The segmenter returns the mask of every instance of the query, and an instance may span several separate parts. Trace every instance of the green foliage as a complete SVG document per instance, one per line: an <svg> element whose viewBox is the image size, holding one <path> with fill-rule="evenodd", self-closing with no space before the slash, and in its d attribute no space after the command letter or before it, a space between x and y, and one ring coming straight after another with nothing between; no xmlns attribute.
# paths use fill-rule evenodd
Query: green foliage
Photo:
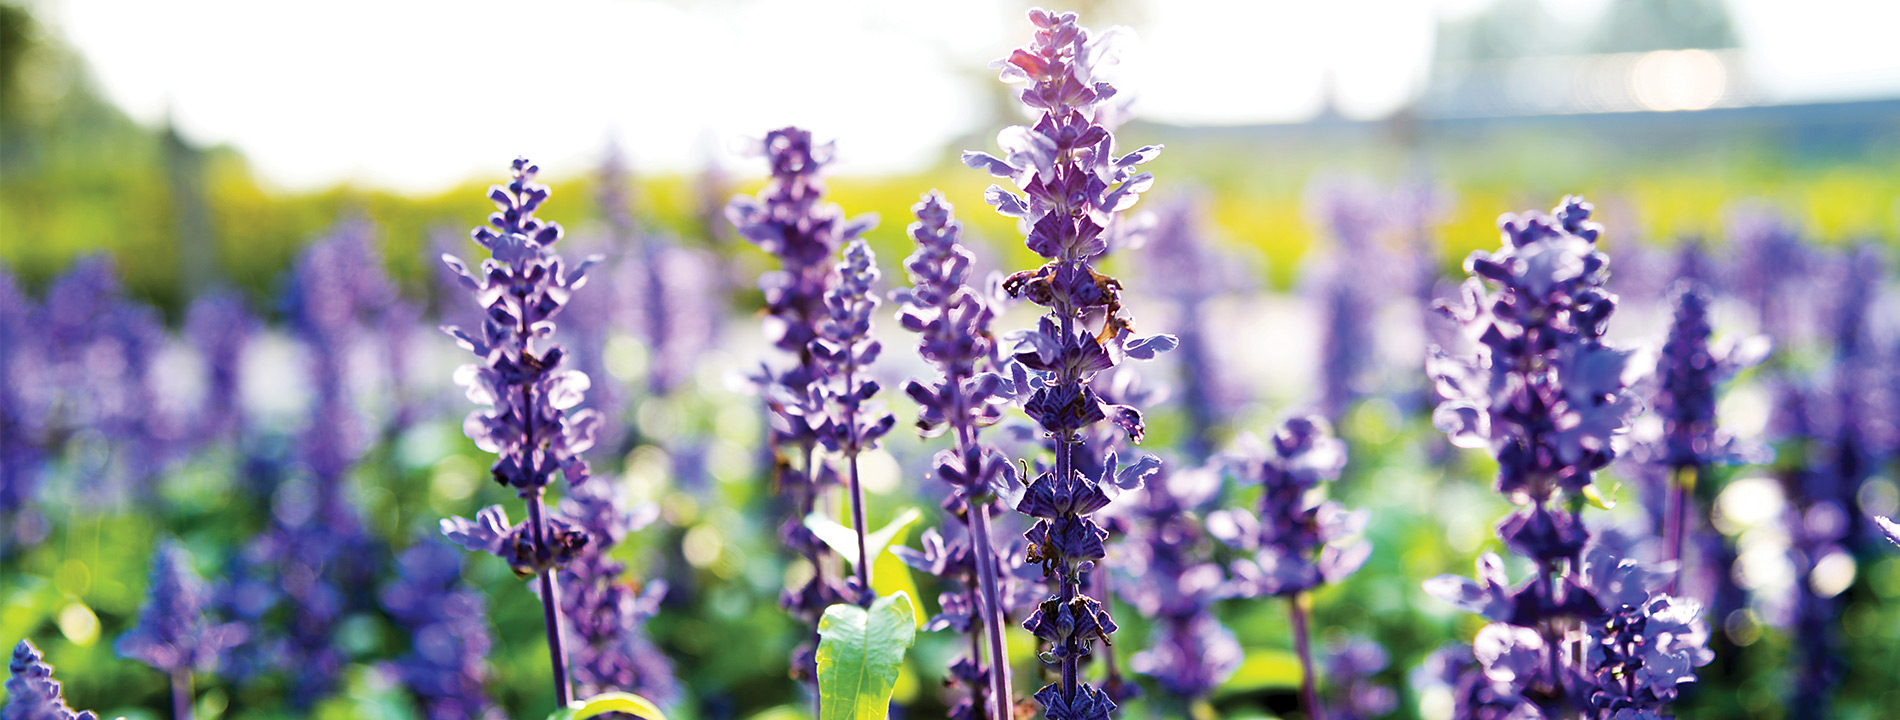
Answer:
<svg viewBox="0 0 1900 720"><path fill-rule="evenodd" d="M805 518L805 525L810 530L848 563L855 567L859 563L856 532L821 513L815 512ZM920 511L913 507L906 510L883 527L866 536L866 550L875 561L902 531L921 517Z"/></svg>
<svg viewBox="0 0 1900 720"><path fill-rule="evenodd" d="M613 692L575 701L567 708L557 711L549 716L549 720L583 720L612 712L625 713L641 720L666 720L664 715L655 704L640 696L622 692Z"/></svg>
<svg viewBox="0 0 1900 720"><path fill-rule="evenodd" d="M850 604L836 604L827 609L817 628L821 639L817 652L821 720L879 720L885 717L906 651L914 642L916 635L915 611L907 593L899 592L877 600L868 610Z"/></svg>

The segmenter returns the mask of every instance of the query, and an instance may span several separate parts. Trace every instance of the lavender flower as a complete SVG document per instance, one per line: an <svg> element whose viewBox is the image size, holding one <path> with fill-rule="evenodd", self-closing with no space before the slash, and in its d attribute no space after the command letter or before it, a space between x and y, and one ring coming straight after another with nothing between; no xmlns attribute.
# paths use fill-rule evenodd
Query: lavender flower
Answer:
<svg viewBox="0 0 1900 720"><path fill-rule="evenodd" d="M1210 518L1210 527L1216 538L1251 555L1231 565L1238 591L1245 596L1293 597L1312 590L1323 583L1336 582L1357 571L1370 556L1371 544L1349 540L1363 530L1369 516L1363 511L1348 511L1335 501L1318 501L1308 492L1338 478L1346 462L1345 444L1331 434L1330 427L1319 415L1287 419L1271 438L1271 448L1250 447L1234 462L1236 475L1243 484L1256 484L1262 489L1258 515L1242 509L1219 511Z"/></svg>
<svg viewBox="0 0 1900 720"><path fill-rule="evenodd" d="M461 583L461 554L442 540L425 538L403 553L398 561L399 577L382 589L381 603L394 619L409 630L412 650L392 664L394 675L422 700L424 715L431 720L466 719L499 720L505 716L483 689L489 675L486 659L491 643L484 596Z"/></svg>
<svg viewBox="0 0 1900 720"><path fill-rule="evenodd" d="M115 647L120 655L137 660L170 675L212 671L217 665L223 652L243 641L246 629L239 623L213 624L206 616L209 595L201 579L192 567L190 555L174 540L168 539L160 543L154 554L147 602L140 614L137 625L117 642Z"/></svg>
<svg viewBox="0 0 1900 720"><path fill-rule="evenodd" d="M1156 211L1156 223L1142 247L1143 274L1159 295L1173 302L1176 310L1175 331L1180 344L1176 352L1181 388L1181 405L1190 426L1183 447L1190 461L1205 462L1214 452L1221 419L1232 414L1232 401L1202 319L1208 301L1224 288L1221 279L1225 260L1210 247L1199 220L1207 214L1206 199L1198 194L1189 194Z"/></svg>
<svg viewBox="0 0 1900 720"><path fill-rule="evenodd" d="M1500 218L1506 246L1494 253L1476 252L1468 260L1463 305L1445 309L1478 344L1476 357L1456 360L1434 347L1428 369L1444 398L1433 419L1459 447L1487 447L1500 464L1496 487L1520 506L1496 528L1508 548L1537 562L1536 572L1525 584L1510 586L1498 557L1488 554L1479 560L1479 581L1447 576L1426 582L1426 591L1493 621L1474 640L1474 655L1484 670L1486 688L1461 690L1464 700L1502 712L1562 715L1574 712L1615 712L1620 717L1652 717L1674 699L1676 685L1694 678L1690 668L1708 662L1707 630L1694 619L1700 607L1659 593L1673 573L1630 559L1620 535L1591 538L1574 509L1593 496L1592 473L1615 457L1610 438L1624 432L1632 401L1623 377L1628 354L1604 345L1601 339L1616 298L1603 289L1609 259L1593 247L1600 228L1589 220L1590 205L1570 197L1550 216L1534 213ZM1637 637L1651 622L1671 636L1640 642ZM1577 643L1597 648L1578 663Z"/></svg>
<svg viewBox="0 0 1900 720"><path fill-rule="evenodd" d="M260 322L250 313L241 295L227 291L216 291L197 298L187 310L185 334L203 355L208 378L208 390L195 433L200 442L228 439L235 433L241 421L241 357L251 338L260 329Z"/></svg>
<svg viewBox="0 0 1900 720"><path fill-rule="evenodd" d="M470 236L491 253L476 275L459 259L445 255L443 259L487 311L479 337L455 326L442 329L483 362L459 367L455 379L480 408L468 414L463 430L482 450L498 454L490 472L499 483L512 488L528 504L528 518L519 526L510 526L498 505L484 510L474 522L460 517L441 521L443 533L466 548L497 553L518 571L538 574L558 705L564 707L571 699L558 610L560 603L553 569L560 567L587 541L585 531L549 522L542 496L558 471L572 488L582 486L590 471L581 454L593 446L601 417L592 410L569 411L582 400L591 382L582 372L560 369L566 353L560 346L544 341L555 331L554 319L585 281L585 270L599 258L590 258L571 270L551 248L562 236L561 226L533 215L549 195L548 187L533 181L540 169L524 158L514 160L509 184L491 186L487 195L498 207L486 227L475 227Z"/></svg>
<svg viewBox="0 0 1900 720"><path fill-rule="evenodd" d="M826 377L814 349L820 326L827 314L826 297L833 276L830 262L840 248L875 225L875 216L846 220L840 207L823 201L825 189L819 173L831 160L832 144L814 145L809 131L788 127L768 133L760 146L769 162L772 179L756 198L733 197L725 214L741 235L781 261L781 268L760 277L768 318L765 331L775 347L796 359L792 366L779 370L765 369L764 394L770 417L767 445L773 457L773 480L786 514L779 534L788 547L805 558L815 572L808 582L783 594L780 601L790 614L815 626L825 607L856 594L823 572L827 548L803 524L803 519L816 509L820 492L838 481L834 470L815 461L814 452L826 413L821 399L813 391ZM794 650L793 675L815 679L815 641Z"/></svg>
<svg viewBox="0 0 1900 720"><path fill-rule="evenodd" d="M1398 695L1389 687L1372 683L1372 676L1386 669L1390 661L1388 654L1379 644L1364 638L1352 637L1328 648L1325 664L1330 692L1329 706L1333 711L1331 717L1337 720L1363 720L1387 715L1397 708Z"/></svg>
<svg viewBox="0 0 1900 720"><path fill-rule="evenodd" d="M1261 486L1260 510L1258 516L1241 509L1222 511L1210 518L1210 531L1224 542L1251 555L1230 564L1236 594L1250 597L1271 596L1288 598L1297 651L1305 668L1301 694L1310 717L1323 718L1309 637L1310 592L1323 583L1336 582L1357 571L1371 555L1370 543L1348 541L1364 529L1368 516L1364 511L1350 512L1334 501L1317 501L1311 492L1321 483L1337 479L1346 461L1345 444L1331 435L1329 424L1318 415L1288 419L1274 434L1270 450L1254 448L1237 460L1235 469L1241 482Z"/></svg>
<svg viewBox="0 0 1900 720"><path fill-rule="evenodd" d="M864 450L877 448L878 440L894 426L894 416L875 404L868 404L881 387L865 374L881 351L881 344L870 337L871 316L879 302L871 288L879 276L869 245L861 239L853 241L844 251L844 260L837 265L837 282L826 294L827 316L819 327L819 337L812 342L811 351L829 381L817 389L828 412L815 432L826 449L843 456L847 466L853 523L859 545L855 592L857 603L868 606L873 599L870 571L872 561L865 544L870 529L866 526L863 491L859 474L859 456Z"/></svg>
<svg viewBox="0 0 1900 720"><path fill-rule="evenodd" d="M1433 421L1457 447L1488 449L1500 465L1495 488L1521 505L1498 529L1509 548L1547 564L1577 555L1587 534L1572 514L1552 502L1561 492L1580 496L1590 485L1594 473L1615 458L1611 438L1626 431L1626 418L1636 405L1622 377L1630 354L1602 344L1603 329L1616 299L1602 288L1609 260L1593 246L1600 228L1589 220L1590 204L1568 197L1552 217L1537 213L1500 218L1506 245L1494 254L1476 250L1465 264L1473 276L1464 283L1462 304L1440 306L1476 343L1476 356L1455 359L1434 346L1426 368L1445 400L1434 412ZM1487 292L1486 279L1499 287Z"/></svg>
<svg viewBox="0 0 1900 720"><path fill-rule="evenodd" d="M1149 648L1131 657L1130 666L1134 671L1154 678L1163 689L1189 705L1207 698L1236 672L1244 655L1235 633L1223 626L1213 612L1215 602L1231 594L1220 565L1207 562L1206 533L1196 513L1213 500L1220 488L1221 476L1210 468L1157 473L1140 491L1139 499L1129 505L1130 535L1124 543L1124 580L1118 583L1120 594L1143 616L1156 622Z"/></svg>
<svg viewBox="0 0 1900 720"><path fill-rule="evenodd" d="M990 526L996 500L994 487L1008 463L997 449L980 441L980 430L998 422L1013 385L1003 379L990 326L995 314L987 298L967 284L975 256L959 242L961 229L941 194L933 190L912 207L917 219L907 230L918 246L905 262L913 286L892 291L892 296L904 309L897 315L902 326L920 335L919 354L938 368L941 377L929 384L913 379L905 391L919 406L918 430L927 437L951 433L956 444L933 457L934 475L953 488L943 507L965 521L966 537L947 547L933 529L925 535L923 554L901 547L895 552L910 565L961 584L961 589L942 595L945 613L931 621L932 630L950 626L971 634L971 653L953 663L952 676L969 687L972 694L952 708L952 718L1007 717L1014 702L1003 623L1010 608L1004 591L999 553ZM980 649L987 643L990 664L983 665Z"/></svg>
<svg viewBox="0 0 1900 720"><path fill-rule="evenodd" d="M61 696L61 684L52 679L52 667L43 662L41 653L29 641L22 639L16 646L9 665L10 676L5 685L7 704L0 708L0 720L97 720L97 716L91 711L76 712L67 705Z"/></svg>
<svg viewBox="0 0 1900 720"><path fill-rule="evenodd" d="M560 504L559 515L585 532L591 541L561 570L562 614L576 643L572 671L582 696L617 690L631 692L664 704L679 696L671 663L648 639L642 627L655 613L668 588L664 581L652 580L642 590L622 580L626 567L608 554L629 534L645 526L657 517L657 508L650 505L627 511L611 482L592 482L574 489Z"/></svg>
<svg viewBox="0 0 1900 720"><path fill-rule="evenodd" d="M1675 316L1656 371L1660 384L1652 405L1663 420L1663 437L1657 460L1671 472L1664 512L1664 539L1669 561L1681 559L1685 521L1696 480L1712 466L1747 459L1751 455L1740 442L1716 426L1716 386L1739 370L1759 361L1767 353L1767 339L1751 339L1741 344L1711 345L1707 292L1699 282L1685 278L1672 291Z"/></svg>
<svg viewBox="0 0 1900 720"><path fill-rule="evenodd" d="M1037 29L1032 42L996 64L1005 82L1028 81L1019 98L1042 114L1034 127L1011 126L998 135L1005 158L974 151L964 152L965 164L1011 180L1025 195L992 184L985 199L1005 215L1020 218L1028 248L1051 261L1037 269L1013 274L1004 285L1009 292L1050 309L1036 329L1022 334L1016 360L1037 374L1024 409L1055 441L1055 467L1030 481L1015 504L1018 511L1038 519L1025 536L1031 541L1029 560L1041 563L1049 583L1057 589L1023 624L1050 647L1042 659L1059 669L1060 679L1035 693L1051 720L1095 720L1107 717L1116 705L1104 692L1080 680L1078 668L1096 639L1106 640L1117 627L1099 601L1088 596L1089 574L1104 556L1105 532L1087 516L1109 503L1108 491L1135 486L1159 464L1151 457L1123 470L1111 456L1099 478L1077 472L1075 455L1082 430L1110 418L1137 442L1144 432L1138 409L1103 403L1088 382L1126 357L1146 359L1175 346L1172 336L1133 339L1129 320L1122 312L1119 282L1094 270L1089 263L1109 250L1103 231L1152 184L1152 176L1134 169L1160 152L1155 145L1116 157L1112 134L1096 121L1114 88L1095 79L1109 45L1091 39L1072 12L1058 15L1036 7L1028 16ZM1104 325L1096 333L1076 327L1086 313L1100 308Z"/></svg>
<svg viewBox="0 0 1900 720"><path fill-rule="evenodd" d="M1321 371L1319 409L1328 418L1338 420L1353 401L1365 394L1376 370L1373 317L1380 299L1373 289L1395 287L1398 280L1378 271L1390 264L1372 261L1384 252L1376 243L1376 237L1390 222L1386 212L1388 201L1371 182L1336 179L1317 184L1311 193L1314 209L1332 238L1333 247L1319 264L1314 292L1322 309L1322 336L1319 367Z"/></svg>
<svg viewBox="0 0 1900 720"><path fill-rule="evenodd" d="M0 266L0 521L8 529L0 532L0 560L15 546L30 546L37 543L46 523L30 507L38 493L45 451L42 436L45 414L27 388L34 386L33 375L44 370L43 359L31 354L40 347L32 320L36 313L29 300L19 292L10 273Z"/></svg>

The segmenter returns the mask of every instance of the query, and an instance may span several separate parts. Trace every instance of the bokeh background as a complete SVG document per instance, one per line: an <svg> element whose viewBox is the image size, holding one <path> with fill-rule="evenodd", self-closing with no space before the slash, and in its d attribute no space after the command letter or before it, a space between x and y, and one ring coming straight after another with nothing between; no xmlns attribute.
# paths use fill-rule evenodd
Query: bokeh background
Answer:
<svg viewBox="0 0 1900 720"><path fill-rule="evenodd" d="M47 651L74 705L130 717L166 717L166 679L111 648L136 618L157 540L178 536L220 592L274 580L244 575L246 553L312 491L306 438L326 400L310 379L317 349L344 358L340 396L352 434L342 487L381 570L352 584L329 635L341 660L335 682L312 698L268 658L200 680L199 717L417 717L416 701L385 669L412 641L376 598L398 553L432 533L437 519L508 499L460 428L465 402L449 378L461 352L433 326L473 314L434 258L478 252L465 234L490 211L483 191L518 153L538 160L555 194L543 214L569 228L568 251L607 254L566 339L596 383L590 403L613 413L612 438L589 458L631 499L657 507L658 519L615 550L639 580L666 579L670 590L647 629L682 681L677 718L795 718L809 709L783 660L801 634L774 602L789 573L759 465L760 412L742 377L769 353L756 322L766 256L734 235L720 208L763 182L763 163L736 151L769 129L796 123L838 143L831 199L883 219L869 236L890 284L902 283L909 206L936 187L957 207L986 272L1034 266L1011 222L982 204L987 178L956 160L1022 116L988 64L1028 38L1021 2L651 2L148 3L72 1L0 3L0 268L19 290L0 311L24 328L0 348L16 413L6 418L8 478L34 476L33 490L0 510L0 641L31 638ZM1726 392L1723 425L1775 448L1774 461L1725 469L1702 490L1748 600L1713 622L1724 654L1680 706L1683 717L1789 717L1804 642L1836 652L1833 717L1885 718L1900 700L1900 559L1868 537L1817 550L1799 542L1814 513L1783 488L1800 473L1848 472L1835 513L1893 515L1900 420L1900 310L1892 261L1900 214L1900 7L1881 2L1737 0L1470 0L1313 3L1127 0L1074 6L1092 28L1132 27L1117 79L1129 100L1122 144L1166 143L1142 206L1151 241L1112 260L1145 331L1200 327L1210 362L1144 369L1158 395L1145 448L1189 465L1197 432L1221 446L1301 409L1327 411L1352 452L1335 497L1373 513L1369 567L1316 599L1320 643L1363 678L1327 690L1376 698L1365 717L1446 718L1448 695L1415 673L1431 650L1474 633L1478 622L1423 595L1421 580L1469 570L1504 511L1483 458L1449 449L1430 424L1424 348L1456 339L1425 312L1472 249L1497 247L1496 217L1581 193L1596 203L1622 304L1611 335L1627 345L1660 346L1669 284L1686 271L1716 281L1716 336L1774 335L1777 354ZM469 557L464 576L486 598L493 639L490 690L513 717L550 707L538 602L496 559ZM1203 712L1240 719L1293 711L1298 671L1278 603L1230 603L1220 609L1249 659ZM934 444L902 433L916 409L894 396L900 430L871 461L873 524L915 506L936 526L938 489L921 479ZM940 715L939 680L957 639L924 635L897 692L912 717ZM1608 473L1618 507L1598 517L1644 526L1646 470L1630 461ZM1148 267L1185 241L1207 255L1193 293ZM215 337L248 326L229 363L238 391L216 424ZM889 561L879 581L935 603L930 579ZM1852 415L1867 462L1842 471L1837 429ZM1799 625L1788 607L1802 592L1831 601L1820 627ZM1184 387L1211 394L1220 411L1204 429L1186 409ZM885 388L925 371L908 353L888 353ZM311 303L347 303L342 325L311 332ZM1144 648L1147 627L1125 611L1119 658ZM219 318L207 298L248 311L256 326ZM1165 706L1137 700L1124 717L1163 716Z"/></svg>

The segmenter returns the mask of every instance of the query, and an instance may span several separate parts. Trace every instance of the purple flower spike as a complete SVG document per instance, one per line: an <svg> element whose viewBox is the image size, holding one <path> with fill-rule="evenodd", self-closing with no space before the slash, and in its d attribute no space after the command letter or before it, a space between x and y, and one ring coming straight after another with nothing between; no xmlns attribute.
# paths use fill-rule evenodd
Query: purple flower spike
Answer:
<svg viewBox="0 0 1900 720"><path fill-rule="evenodd" d="M400 556L398 578L383 588L380 601L394 619L409 630L412 641L411 651L392 664L395 676L421 699L425 717L431 720L471 719L496 720L505 717L483 688L489 675L486 657L492 645L484 596L461 582L461 554L442 540L425 538Z"/></svg>
<svg viewBox="0 0 1900 720"><path fill-rule="evenodd" d="M0 521L7 529L0 532L0 559L4 559L16 546L30 546L38 542L47 526L40 515L29 509L38 493L45 451L42 436L46 414L38 401L27 389L37 385L33 378L45 369L44 357L37 353L42 346L32 320L36 313L30 302L19 290L7 269L0 266Z"/></svg>
<svg viewBox="0 0 1900 720"><path fill-rule="evenodd" d="M222 654L246 639L246 629L239 623L214 624L205 616L210 598L187 553L176 540L162 541L154 555L147 601L134 628L114 645L120 655L135 659L168 674L212 671L216 667Z"/></svg>
<svg viewBox="0 0 1900 720"><path fill-rule="evenodd" d="M52 668L43 661L41 653L29 641L22 639L16 646L9 664L10 676L5 685L7 704L0 708L0 720L98 720L92 711L74 712L61 697L61 683L52 679Z"/></svg>
<svg viewBox="0 0 1900 720"><path fill-rule="evenodd" d="M1154 678L1163 689L1189 703L1207 698L1237 671L1244 654L1235 634L1220 623L1213 610L1214 604L1232 593L1220 565L1205 561L1207 535L1198 516L1220 488L1220 475L1211 468L1161 472L1141 487L1139 500L1127 505L1133 517L1123 547L1122 576L1117 583L1119 594L1142 615L1157 621L1148 649L1131 657L1131 670Z"/></svg>
<svg viewBox="0 0 1900 720"><path fill-rule="evenodd" d="M1500 464L1496 488L1520 507L1496 527L1507 548L1536 562L1536 573L1513 587L1496 555L1479 560L1479 582L1445 576L1426 582L1426 591L1494 621L1477 635L1472 649L1483 674L1457 681L1460 710L1477 717L1555 717L1570 716L1657 717L1675 697L1676 685L1693 680L1692 668L1711 660L1698 605L1662 593L1674 576L1674 563L1655 567L1629 557L1633 540L1611 531L1592 537L1578 515L1586 501L1596 500L1591 475L1615 457L1611 440L1625 431L1633 396L1624 379L1628 354L1605 346L1601 339L1617 298L1603 289L1609 258L1594 249L1600 228L1588 219L1592 207L1573 196L1552 213L1501 217L1505 247L1469 257L1463 303L1441 307L1476 344L1475 357L1454 359L1435 347L1427 368L1444 399L1433 419L1461 447L1488 449ZM1680 420L1673 429L1692 453L1712 450L1693 439L1711 379L1678 374L1672 381L1682 394L1668 412ZM1679 340L1667 353L1706 373L1721 369L1708 351L1695 297L1678 317Z"/></svg>
<svg viewBox="0 0 1900 720"><path fill-rule="evenodd" d="M1370 555L1370 543L1348 541L1362 531L1368 519L1364 511L1348 511L1336 502L1313 500L1309 491L1337 479L1346 461L1345 444L1331 434L1330 427L1319 415L1288 419L1276 432L1269 448L1256 450L1234 461L1235 473L1243 484L1258 484L1262 490L1258 516L1239 509L1222 511L1210 519L1211 529L1220 540L1252 555L1233 564L1237 592L1250 597L1268 596L1289 597L1312 590L1323 583L1336 582L1357 571Z"/></svg>
<svg viewBox="0 0 1900 720"><path fill-rule="evenodd" d="M194 300L187 312L185 330L192 343L205 355L209 389L195 433L201 443L231 436L242 421L240 404L242 355L251 338L260 328L260 323L251 313L241 296L232 292L212 292Z"/></svg>
<svg viewBox="0 0 1900 720"><path fill-rule="evenodd" d="M820 331L832 314L826 302L837 276L831 264L839 250L875 225L875 215L846 219L839 206L825 202L821 173L831 159L832 145L814 144L810 132L791 126L769 132L759 147L769 164L772 179L757 197L733 197L725 214L741 235L780 261L780 268L759 278L767 311L766 334L775 347L795 359L787 368L762 367L761 386L769 416L768 442L776 491L784 498L787 514L780 527L780 538L815 569L810 582L782 593L781 604L790 614L815 626L826 607L838 601L861 598L869 589L852 590L822 572L829 550L803 524L826 487L839 482L835 470L814 460L814 450L825 434L829 415L822 395L814 390L828 382L825 366L820 363ZM815 640L794 651L792 675L815 681Z"/></svg>
<svg viewBox="0 0 1900 720"><path fill-rule="evenodd" d="M602 416L590 409L576 410L591 382L583 372L561 369L566 352L548 339L556 329L555 319L586 280L586 270L600 258L594 256L571 268L551 247L563 237L561 225L534 216L550 194L548 186L533 181L540 168L521 157L512 163L510 183L489 187L488 197L499 209L489 216L489 225L473 229L470 237L492 254L473 272L458 258L444 254L443 260L486 312L478 335L451 325L441 328L482 362L458 367L454 378L478 408L466 417L463 431L482 449L498 456L490 470L493 477L528 503L528 517L520 528L511 528L498 508L489 508L475 522L457 518L441 523L444 533L466 547L503 554L520 573L524 568L538 574L558 704L563 707L571 700L559 613L560 603L553 569L570 560L587 541L586 532L549 519L542 497L557 471L574 488L582 487L590 472L582 453L593 447Z"/></svg>
<svg viewBox="0 0 1900 720"><path fill-rule="evenodd" d="M1116 90L1096 76L1108 63L1109 37L1093 38L1072 13L1055 14L1037 7L1028 13L1036 30L1029 44L994 64L1004 82L1026 82L1019 99L1041 114L1033 126L1011 126L997 136L1004 156L966 150L965 164L1011 181L1021 193L992 184L984 197L1001 214L1018 218L1028 248L1049 261L1037 269L1014 273L1003 284L1008 293L1049 309L1035 329L1015 334L1015 359L1035 375L1016 389L1029 416L1051 437L1055 465L1031 480L1016 503L1018 511L1037 519L1025 536L1030 541L1029 560L1041 564L1048 583L1054 591L1023 624L1049 647L1042 660L1058 669L1060 678L1034 694L1052 720L1106 717L1116 704L1109 695L1080 680L1078 668L1097 639L1105 641L1117 627L1098 600L1089 596L1091 572L1104 555L1105 530L1088 516L1108 503L1108 493L1137 487L1153 466L1122 474L1111 454L1099 475L1079 471L1094 460L1078 461L1087 429L1109 418L1135 443L1143 438L1143 421L1136 407L1106 402L1089 383L1127 358L1148 359L1178 344L1172 336L1136 338L1122 302L1120 281L1098 272L1090 263L1110 250L1108 227L1152 185L1152 175L1135 170L1159 154L1159 145L1117 156L1106 102ZM1098 313L1103 320L1099 331L1082 326Z"/></svg>
<svg viewBox="0 0 1900 720"><path fill-rule="evenodd" d="M655 580L638 589L621 578L627 567L609 555L613 547L657 517L657 508L650 505L628 510L612 482L594 482L580 487L561 501L558 516L585 531L592 541L561 571L563 614L575 643L573 676L583 696L618 690L636 693L656 702L668 703L679 695L671 663L653 644L644 629L645 622L655 614L667 590L666 582Z"/></svg>
<svg viewBox="0 0 1900 720"><path fill-rule="evenodd" d="M1006 717L1015 704L1005 634L1006 615L1018 607L1006 586L1013 563L990 529L1007 461L998 450L980 440L981 430L998 422L1016 385L1005 379L990 326L995 316L989 296L968 285L974 255L959 242L961 229L941 194L933 190L912 207L917 220L907 228L917 247L904 263L913 286L892 291L892 297L902 308L897 317L903 327L919 334L919 353L939 370L939 378L931 382L911 380L905 392L919 404L918 431L927 438L950 434L956 447L940 451L934 459L934 476L951 487L943 508L963 521L966 536L947 545L935 530L927 531L922 554L902 547L895 551L908 563L961 587L942 596L945 613L930 624L971 633L971 653L954 661L952 677L969 688L969 695L953 707L953 718ZM986 648L990 662L981 658Z"/></svg>

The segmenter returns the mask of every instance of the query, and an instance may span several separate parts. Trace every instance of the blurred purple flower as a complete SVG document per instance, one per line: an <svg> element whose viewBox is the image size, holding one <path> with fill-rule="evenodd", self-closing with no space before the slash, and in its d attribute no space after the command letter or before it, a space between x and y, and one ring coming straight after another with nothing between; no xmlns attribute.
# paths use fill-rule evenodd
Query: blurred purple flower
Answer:
<svg viewBox="0 0 1900 720"><path fill-rule="evenodd" d="M485 599L479 592L461 583L461 554L441 539L422 538L397 560L398 576L381 589L381 604L411 635L411 650L392 664L394 675L422 701L424 716L432 720L470 719L495 720L505 717L483 688L490 674L486 657L492 648Z"/></svg>
<svg viewBox="0 0 1900 720"><path fill-rule="evenodd" d="M1374 641L1359 637L1349 637L1328 648L1324 664L1330 697L1328 717L1337 720L1366 720L1387 715L1398 708L1398 695L1391 687L1375 684L1373 676L1385 670L1391 661L1384 648Z"/></svg>
<svg viewBox="0 0 1900 720"><path fill-rule="evenodd" d="M1221 566L1207 562L1207 537L1198 514L1219 493L1221 477L1213 468L1162 471L1146 483L1128 506L1130 533L1121 545L1118 592L1139 614L1155 623L1147 649L1131 657L1130 669L1154 678L1163 689L1190 704L1207 698L1237 670L1244 654L1235 635L1220 623L1212 610L1215 602L1231 594Z"/></svg>
<svg viewBox="0 0 1900 720"><path fill-rule="evenodd" d="M828 550L804 525L802 520L817 508L818 497L825 487L839 481L831 467L815 460L813 451L819 440L818 428L826 416L822 402L814 390L826 380L813 349L822 322L827 316L826 297L835 276L830 263L840 248L875 226L875 215L846 219L838 206L824 201L825 187L820 175L832 156L832 144L813 144L811 133L793 126L769 132L758 147L767 159L772 179L756 198L735 196L726 207L726 216L742 236L779 260L781 266L758 280L766 302L766 335L775 347L795 358L791 366L780 369L762 367L761 390L769 416L767 445L773 462L772 478L786 516L778 534L788 547L808 560L815 573L805 585L783 592L780 604L792 615L815 626L824 608L853 594L823 571ZM793 674L815 681L815 640L794 650Z"/></svg>
<svg viewBox="0 0 1900 720"><path fill-rule="evenodd" d="M185 334L203 356L207 375L208 389L194 433L199 442L208 443L232 440L242 422L241 389L243 354L251 339L261 328L261 323L249 310L243 296L231 291L214 291L196 298L186 312Z"/></svg>
<svg viewBox="0 0 1900 720"><path fill-rule="evenodd" d="M36 377L46 370L40 331L33 319L38 312L15 285L13 275L4 267L0 267L0 524L7 528L0 532L0 559L4 559L15 547L36 545L46 528L45 518L32 508L38 494L45 456L44 437L45 408L29 389L39 384Z"/></svg>
<svg viewBox="0 0 1900 720"><path fill-rule="evenodd" d="M154 554L146 603L139 616L137 625L118 640L114 647L121 656L135 659L167 674L209 672L216 668L223 653L243 641L248 632L241 623L214 623L206 616L211 598L201 579L191 565L191 557L176 540L162 540Z"/></svg>
<svg viewBox="0 0 1900 720"><path fill-rule="evenodd" d="M43 661L41 653L28 641L22 638L15 648L9 664L10 676L5 685L7 704L0 708L0 720L98 720L92 711L74 712L61 697L61 683L52 679L52 668Z"/></svg>
<svg viewBox="0 0 1900 720"><path fill-rule="evenodd" d="M1347 541L1362 532L1368 517L1364 511L1349 511L1335 501L1319 501L1310 491L1337 478L1346 462L1345 444L1331 435L1330 426L1319 416L1289 418L1275 431L1270 448L1250 447L1231 461L1235 475L1243 485L1257 485L1262 489L1258 514L1242 509L1219 510L1209 517L1209 531L1223 542L1250 555L1232 563L1236 592L1249 597L1269 596L1290 597L1351 575L1370 557L1370 543Z"/></svg>
<svg viewBox="0 0 1900 720"><path fill-rule="evenodd" d="M609 554L629 534L655 520L658 508L648 505L628 510L612 482L594 482L578 487L561 501L557 516L586 532L590 542L561 571L563 617L577 643L573 652L573 676L582 697L610 691L632 692L659 703L669 703L680 696L671 663L653 644L644 631L644 623L655 614L667 590L666 582L654 579L639 589L621 577L627 568Z"/></svg>
<svg viewBox="0 0 1900 720"><path fill-rule="evenodd" d="M1147 233L1142 249L1143 276L1157 294L1175 304L1176 318L1173 328L1180 344L1175 353L1182 390L1180 400L1190 426L1183 447L1191 462L1204 462L1214 453L1222 419L1230 416L1237 403L1227 383L1223 381L1223 369L1215 360L1211 339L1202 320L1209 300L1236 283L1222 280L1230 261L1211 247L1202 226L1208 203L1203 194L1189 193L1158 209L1155 227Z"/></svg>

